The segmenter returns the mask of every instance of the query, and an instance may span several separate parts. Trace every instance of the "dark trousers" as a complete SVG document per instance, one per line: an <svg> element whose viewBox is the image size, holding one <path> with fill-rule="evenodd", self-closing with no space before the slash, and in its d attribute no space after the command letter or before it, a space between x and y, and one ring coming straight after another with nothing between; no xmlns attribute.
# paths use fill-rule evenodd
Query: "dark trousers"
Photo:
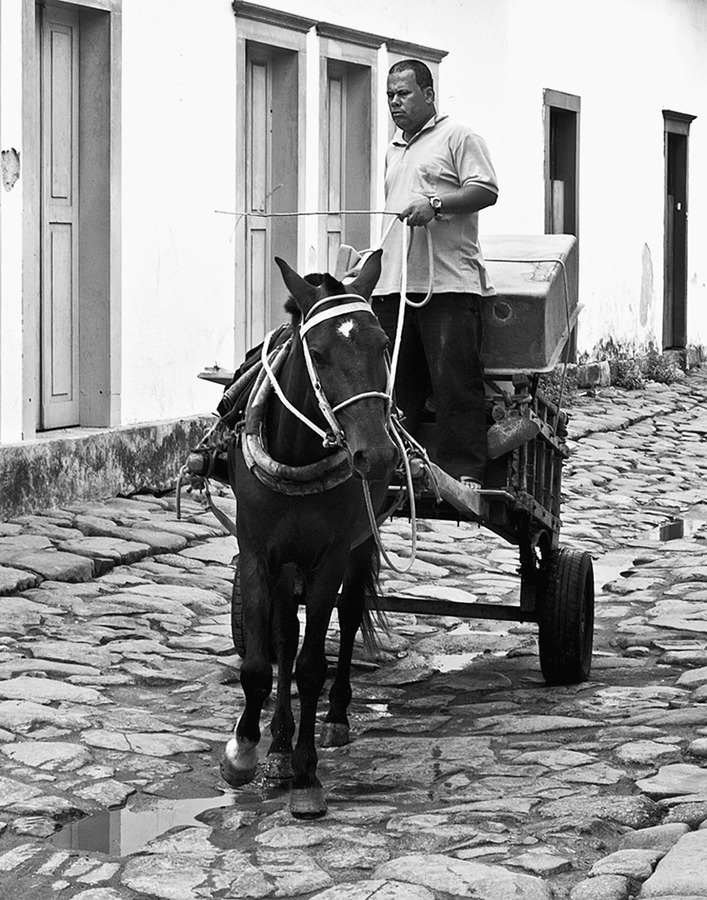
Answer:
<svg viewBox="0 0 707 900"><path fill-rule="evenodd" d="M443 293L434 295L424 307L406 309L395 387L396 403L405 416L407 429L415 436L427 397L432 393L436 410L437 464L455 478L464 474L483 482L487 448L483 367L481 355L482 333L481 308L482 297L472 294ZM394 344L400 298L396 294L373 298L373 308L391 343L391 353ZM416 302L423 299L423 295L411 294L410 299Z"/></svg>

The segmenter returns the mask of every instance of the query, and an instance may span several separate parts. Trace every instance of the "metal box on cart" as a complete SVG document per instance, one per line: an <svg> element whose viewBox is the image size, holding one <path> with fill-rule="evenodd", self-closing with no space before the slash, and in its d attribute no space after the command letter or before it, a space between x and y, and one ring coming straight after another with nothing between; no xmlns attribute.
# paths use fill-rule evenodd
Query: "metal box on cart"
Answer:
<svg viewBox="0 0 707 900"><path fill-rule="evenodd" d="M490 277L497 295L486 300L483 308L484 346L483 350L485 369L488 374L522 372L548 372L554 368L578 316L577 292L578 270L577 240L572 235L536 235L488 236L483 239L483 251Z"/></svg>

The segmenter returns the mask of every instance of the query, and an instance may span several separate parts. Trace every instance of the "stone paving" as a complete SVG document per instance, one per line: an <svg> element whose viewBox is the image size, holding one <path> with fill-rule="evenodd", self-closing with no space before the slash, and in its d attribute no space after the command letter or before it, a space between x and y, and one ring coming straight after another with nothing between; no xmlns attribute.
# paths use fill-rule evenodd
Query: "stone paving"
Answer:
<svg viewBox="0 0 707 900"><path fill-rule="evenodd" d="M0 524L0 897L96 900L301 897L305 900L563 900L707 900L707 373L697 370L675 386L654 385L633 394L611 389L576 398L570 424L572 454L564 469L563 545L592 552L597 579L597 617L591 681L576 686L548 688L540 676L535 625L395 613L376 660L356 653L351 745L319 754L329 811L324 819L304 824L289 818L286 794L259 781L235 792L219 782L218 757L242 704L230 634L229 604L235 545L195 495L184 498L184 518L176 520L173 497L142 496L79 504ZM385 591L497 603L518 597L516 550L475 525L421 522L419 559L409 576L384 571ZM402 555L409 544L409 524L398 518L385 527L387 545Z"/></svg>

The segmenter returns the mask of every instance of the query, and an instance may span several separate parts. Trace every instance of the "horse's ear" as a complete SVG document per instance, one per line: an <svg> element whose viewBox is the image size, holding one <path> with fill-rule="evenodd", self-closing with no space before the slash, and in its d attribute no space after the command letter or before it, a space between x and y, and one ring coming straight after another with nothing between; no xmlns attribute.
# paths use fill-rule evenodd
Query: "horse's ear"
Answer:
<svg viewBox="0 0 707 900"><path fill-rule="evenodd" d="M275 257L275 261L279 268L282 274L283 280L290 293L297 303L303 314L307 312L316 299L316 289L294 271L285 261L278 257Z"/></svg>
<svg viewBox="0 0 707 900"><path fill-rule="evenodd" d="M378 249L370 254L367 258L355 280L348 285L350 292L359 294L368 300L379 279L381 272L381 264L382 250Z"/></svg>

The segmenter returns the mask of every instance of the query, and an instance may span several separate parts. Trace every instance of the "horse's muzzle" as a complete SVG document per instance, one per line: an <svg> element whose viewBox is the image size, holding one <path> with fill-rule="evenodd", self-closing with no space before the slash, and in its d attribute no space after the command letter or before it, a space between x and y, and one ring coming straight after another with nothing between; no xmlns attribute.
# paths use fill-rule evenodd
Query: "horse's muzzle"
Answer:
<svg viewBox="0 0 707 900"><path fill-rule="evenodd" d="M378 481L384 481L389 478L398 462L399 452L391 440L385 445L355 450L351 455L351 463L353 475L362 480L373 482Z"/></svg>

